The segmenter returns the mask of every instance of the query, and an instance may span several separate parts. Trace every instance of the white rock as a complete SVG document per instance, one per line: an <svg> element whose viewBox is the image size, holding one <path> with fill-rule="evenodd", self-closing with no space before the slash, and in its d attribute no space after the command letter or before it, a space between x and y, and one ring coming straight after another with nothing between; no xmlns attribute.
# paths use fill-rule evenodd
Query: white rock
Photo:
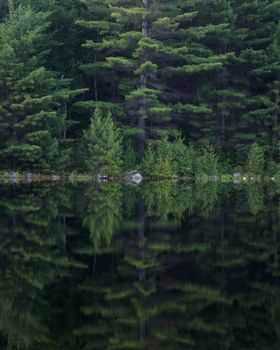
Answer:
<svg viewBox="0 0 280 350"><path fill-rule="evenodd" d="M242 177L241 173L237 172L236 171L233 175L233 183L239 185L241 182L241 175Z"/></svg>
<svg viewBox="0 0 280 350"><path fill-rule="evenodd" d="M132 176L130 177L132 182L136 184L138 184L142 182L143 180L143 178L141 174L139 173L135 173L130 175Z"/></svg>

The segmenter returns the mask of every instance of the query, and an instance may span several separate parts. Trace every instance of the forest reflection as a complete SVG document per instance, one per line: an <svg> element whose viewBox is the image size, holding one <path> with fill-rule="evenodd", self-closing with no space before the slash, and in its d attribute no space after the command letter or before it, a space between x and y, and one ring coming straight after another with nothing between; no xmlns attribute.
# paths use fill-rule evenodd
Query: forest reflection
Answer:
<svg viewBox="0 0 280 350"><path fill-rule="evenodd" d="M56 184L0 186L1 239L0 244L1 274L0 285L0 348L12 350L25 349L30 350L147 349L169 350L190 349L218 349L275 350L280 348L279 220L280 216L279 189L276 185L256 184L240 186L215 183L197 184L154 182L136 187L117 183L66 185Z"/></svg>

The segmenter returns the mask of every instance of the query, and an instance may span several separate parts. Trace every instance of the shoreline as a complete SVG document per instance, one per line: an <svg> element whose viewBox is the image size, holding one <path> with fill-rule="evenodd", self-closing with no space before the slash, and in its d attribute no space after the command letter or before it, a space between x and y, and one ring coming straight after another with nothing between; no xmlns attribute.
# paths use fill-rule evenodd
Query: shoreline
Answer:
<svg viewBox="0 0 280 350"><path fill-rule="evenodd" d="M32 183L57 182L79 183L80 182L103 182L118 181L133 182L131 176L127 174L123 174L114 177L108 176L100 177L86 173L67 172L62 174L56 173L50 174L42 173L14 172L4 171L0 173L0 184ZM143 181L171 181L178 182L182 181L184 182L215 183L215 182L239 184L246 183L266 183L264 182L280 183L280 178L269 175L250 175L244 174L239 176L235 176L230 174L210 175L202 174L198 174L193 176L186 176L182 177L178 176L170 177L156 177L152 176L148 177L143 176Z"/></svg>

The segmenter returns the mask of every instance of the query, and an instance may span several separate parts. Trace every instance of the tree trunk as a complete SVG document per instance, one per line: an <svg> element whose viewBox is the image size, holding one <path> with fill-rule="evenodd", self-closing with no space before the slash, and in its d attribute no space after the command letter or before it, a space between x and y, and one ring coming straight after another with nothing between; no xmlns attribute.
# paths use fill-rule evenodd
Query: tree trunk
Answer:
<svg viewBox="0 0 280 350"><path fill-rule="evenodd" d="M226 130L226 117L224 111L221 111L220 116L220 128L219 137L220 147L223 151L224 150L226 146L226 136L225 138ZM222 73L219 76L219 80L220 89L221 87L224 91L227 89L228 85L227 76L228 74L225 68ZM227 45L226 43L222 43L220 46L219 53L220 55L225 54L228 52ZM224 96L223 95L222 100L224 102L226 101L226 97Z"/></svg>
<svg viewBox="0 0 280 350"><path fill-rule="evenodd" d="M97 74L95 70L94 77L94 98L97 103L98 100L98 89L97 78ZM99 36L99 31L97 28L96 36L96 40L98 43L100 39ZM97 60L97 56L95 51L94 56L94 62L96 65Z"/></svg>
<svg viewBox="0 0 280 350"><path fill-rule="evenodd" d="M5 4L0 5L0 22L5 19L8 13L8 4L4 3Z"/></svg>
<svg viewBox="0 0 280 350"><path fill-rule="evenodd" d="M138 146L138 150L141 155L143 155L145 149L146 133L145 129L146 127L147 111L147 107L145 98L141 98L140 101L139 117L138 122L138 128L140 129L140 133L138 137L139 142ZM148 29L148 19L147 14L144 14L142 18L142 31L143 37L147 37L149 36ZM140 88L143 89L147 88L147 74L143 72L140 76ZM142 54L141 59L141 64L145 63L148 59L146 55ZM148 0L142 0L143 7L147 10L148 8Z"/></svg>

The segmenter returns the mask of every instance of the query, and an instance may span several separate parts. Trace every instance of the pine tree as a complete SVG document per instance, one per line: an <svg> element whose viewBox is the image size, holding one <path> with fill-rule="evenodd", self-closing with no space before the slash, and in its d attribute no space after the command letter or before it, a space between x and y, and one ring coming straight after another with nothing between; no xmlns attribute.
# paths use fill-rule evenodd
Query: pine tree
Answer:
<svg viewBox="0 0 280 350"><path fill-rule="evenodd" d="M247 163L247 170L250 175L262 175L264 170L264 150L259 144L255 143L251 146L248 156Z"/></svg>
<svg viewBox="0 0 280 350"><path fill-rule="evenodd" d="M218 156L215 150L211 145L207 144L206 144L198 151L198 155L195 161L195 174L200 175L209 175L214 176L218 174L219 173L218 160Z"/></svg>
<svg viewBox="0 0 280 350"><path fill-rule="evenodd" d="M111 9L106 2L98 0L80 0L81 4L86 8L82 12L82 19L76 19L76 25L80 27L88 38L87 42L82 42L82 47L88 51L88 53L83 52L82 61L84 63L80 65L80 69L87 77L85 81L90 85L90 100L77 102L77 107L83 110L93 112L96 107L100 108L103 111L109 111L118 115L122 115L122 107L117 104L116 97L117 78L115 72L109 71L106 62L107 49L112 46L111 39L115 32L119 30L119 26L112 21L111 14Z"/></svg>
<svg viewBox="0 0 280 350"><path fill-rule="evenodd" d="M269 92L269 88L275 79L275 56L269 52L273 44L279 20L280 8L278 3L272 0L262 1L249 0L245 2L237 1L232 2L233 11L236 17L235 26L234 30L235 34L243 34L243 39L238 41L233 41L232 47L236 53L236 58L230 67L231 83L238 91L239 95L239 110L231 120L231 125L229 125L230 136L229 145L235 150L236 158L244 161L250 145L255 141L264 146L267 153L271 158L272 150L272 139L275 145L275 134L272 132L278 128L274 126L275 120L275 105L271 98L274 93Z"/></svg>
<svg viewBox="0 0 280 350"><path fill-rule="evenodd" d="M64 136L67 125L66 105L70 97L80 92L69 90L69 81L48 70L44 67L46 55L48 51L46 44L47 37L46 33L48 13L34 12L31 8L18 6L0 26L0 106L1 124L0 128L1 140L1 149L0 154L2 167L29 169L37 168L44 170L57 167L59 162L59 145Z"/></svg>
<svg viewBox="0 0 280 350"><path fill-rule="evenodd" d="M122 163L121 158L121 139L119 130L115 125L109 112L104 118L100 109L97 107L91 119L91 123L89 129L84 134L84 138L87 150L86 159L86 164L89 171L94 174L100 174L113 176L116 175L120 175Z"/></svg>
<svg viewBox="0 0 280 350"><path fill-rule="evenodd" d="M280 114L280 23L279 23L275 34L273 42L269 51L269 57L271 57L271 63L269 66L269 73L272 72L272 78L268 84L268 95L271 101L271 108L273 121L272 124L272 153L275 159L279 161L279 156L278 151L280 146L279 142L280 130L279 120Z"/></svg>
<svg viewBox="0 0 280 350"><path fill-rule="evenodd" d="M161 139L150 144L145 153L142 165L143 170L145 175L152 177L170 178L176 176L189 176L193 175L194 169L194 159L196 156L195 151L191 147L187 147L184 143L184 141L180 133L174 132L170 136L170 133L162 132Z"/></svg>
<svg viewBox="0 0 280 350"><path fill-rule="evenodd" d="M48 68L58 71L66 77L70 77L75 80L76 86L79 86L78 80L82 81L80 72L78 70L80 56L82 52L81 43L85 34L81 27L76 26L75 22L79 17L82 10L83 6L79 0L23 0L14 0L14 2L17 6L21 4L25 6L29 5L33 10L40 12L49 13L48 20L49 24L48 29L48 46L50 51L47 60L47 64Z"/></svg>
<svg viewBox="0 0 280 350"><path fill-rule="evenodd" d="M94 15L94 7L103 9L103 17L90 21L83 20L78 23L95 29L95 32L102 33L97 39L88 40L84 45L90 49L96 54L102 52L101 59L97 60L98 64L90 63L83 67L90 73L90 67L99 68L106 78L108 69L117 86L114 90L114 101L125 102L125 110L128 117L125 121L138 128L139 138L138 150L142 154L147 139L155 136L155 129L166 127L175 118L192 115L206 115L212 111L201 99L194 99L191 95L194 88L194 82L202 73L208 81L210 73L221 70L224 56L220 57L212 52L202 41L208 34L222 30L228 25L223 23L214 24L204 23L196 25L198 12L194 4L178 0L171 3L145 0L137 4L133 1L116 0L112 1L96 1L85 1ZM100 100L99 105L104 104Z"/></svg>

